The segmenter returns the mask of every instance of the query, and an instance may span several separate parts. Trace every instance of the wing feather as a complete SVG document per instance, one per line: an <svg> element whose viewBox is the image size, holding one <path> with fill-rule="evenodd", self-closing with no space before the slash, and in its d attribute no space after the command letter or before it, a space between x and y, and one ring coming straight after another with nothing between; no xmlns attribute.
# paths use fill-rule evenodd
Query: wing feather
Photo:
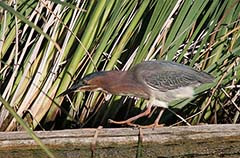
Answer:
<svg viewBox="0 0 240 158"><path fill-rule="evenodd" d="M167 71L163 74L164 73L147 73L143 78L145 82L145 84L153 89L162 91L166 91L179 88L182 87L186 87L192 85L196 85L199 83L195 77L195 76L192 75L185 72L178 73L169 71Z"/></svg>
<svg viewBox="0 0 240 158"><path fill-rule="evenodd" d="M150 89L158 90L164 92L169 91L167 90L177 89L177 88L190 86L195 87L199 85L199 84L206 83L212 81L212 76L211 76L207 74L196 70L190 67L181 64L168 61L145 61L147 62L142 62L142 63L135 66L131 71L133 72L137 82L141 82L142 83L146 86L152 88Z"/></svg>

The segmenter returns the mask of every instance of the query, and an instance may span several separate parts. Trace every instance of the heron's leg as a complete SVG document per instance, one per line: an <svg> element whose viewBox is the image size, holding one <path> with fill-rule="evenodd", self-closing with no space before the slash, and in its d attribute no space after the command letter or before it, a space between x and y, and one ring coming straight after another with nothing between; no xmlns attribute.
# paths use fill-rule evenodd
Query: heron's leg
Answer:
<svg viewBox="0 0 240 158"><path fill-rule="evenodd" d="M163 126L162 124L159 124L160 119L165 110L165 108L162 108L158 115L158 116L154 122L154 127Z"/></svg>
<svg viewBox="0 0 240 158"><path fill-rule="evenodd" d="M150 101L148 102L152 103L149 105L155 105L156 107L160 107L162 108L153 124L147 125L141 126L143 125L139 125L139 127L144 128L152 128L161 127L165 124L159 124L160 119L162 115L166 108L168 108L168 102L157 100L159 99L154 98L150 98ZM151 116L153 112L149 115L150 116ZM155 107L154 111L156 109Z"/></svg>
<svg viewBox="0 0 240 158"><path fill-rule="evenodd" d="M145 125L139 125L139 127L144 128L152 128L161 127L165 124L159 124L160 119L162 115L166 108L164 108L160 111L160 112L158 116L154 122L153 124L147 125L143 126ZM191 126L184 118L177 114L172 110L168 108L167 109L171 112L176 116L179 118L189 126Z"/></svg>
<svg viewBox="0 0 240 158"><path fill-rule="evenodd" d="M158 107L156 105L152 111L151 109L151 112L148 116L148 118L150 118Z"/></svg>
<svg viewBox="0 0 240 158"><path fill-rule="evenodd" d="M123 121L116 121L109 119L109 123L118 124L126 124L132 126L139 126L132 123L132 122L142 117L149 115L151 112L151 106L152 108L151 104L150 104L145 111L135 116Z"/></svg>
<svg viewBox="0 0 240 158"><path fill-rule="evenodd" d="M165 125L163 124L159 124L160 119L162 115L165 110L165 108L162 108L157 117L153 124L147 125L139 125L140 128L151 128L162 127Z"/></svg>
<svg viewBox="0 0 240 158"><path fill-rule="evenodd" d="M160 107L165 108L169 110L171 112L176 116L179 118L189 126L191 126L184 118L179 115L169 108L168 107L168 103L166 102L161 101L156 99L152 99L152 104L157 106Z"/></svg>

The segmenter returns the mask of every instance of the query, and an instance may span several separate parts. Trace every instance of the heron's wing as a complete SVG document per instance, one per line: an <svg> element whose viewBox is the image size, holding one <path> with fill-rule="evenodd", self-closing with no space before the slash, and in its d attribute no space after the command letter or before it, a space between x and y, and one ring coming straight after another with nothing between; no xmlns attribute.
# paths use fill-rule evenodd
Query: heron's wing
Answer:
<svg viewBox="0 0 240 158"><path fill-rule="evenodd" d="M199 83L195 76L186 72L165 71L164 71L160 72L162 73L156 72L149 72L142 75L142 78L146 85L147 86L152 88L153 89L162 91L166 91L179 88L182 87L192 86L194 87L198 85Z"/></svg>
<svg viewBox="0 0 240 158"><path fill-rule="evenodd" d="M199 84L212 82L213 78L212 76L206 73L202 72L200 72L190 67L177 63L166 61L146 61L133 67L131 71L133 72L134 76L136 79L136 81L140 82L153 89L161 91L166 91L179 88L188 86L195 87L199 85Z"/></svg>

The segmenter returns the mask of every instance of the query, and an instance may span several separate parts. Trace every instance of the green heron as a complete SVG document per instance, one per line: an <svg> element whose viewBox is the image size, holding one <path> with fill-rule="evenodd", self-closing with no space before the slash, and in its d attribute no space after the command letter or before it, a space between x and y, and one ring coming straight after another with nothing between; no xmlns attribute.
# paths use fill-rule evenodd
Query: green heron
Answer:
<svg viewBox="0 0 240 158"><path fill-rule="evenodd" d="M119 124L123 124L134 125L131 123L141 117L149 115L153 106L157 107L161 107L163 110L159 114L152 126L158 126L160 115L163 113L164 109L168 108L168 104L172 101L177 100L183 98L189 98L193 97L194 93L194 88L202 84L207 83L213 82L214 78L210 75L204 72L198 71L188 66L173 62L169 61L145 61L141 63L136 65L127 71L105 71L95 72L84 77L77 83L72 86L61 94L59 95L62 96L74 91L92 91L99 90L110 93L114 95L130 96L134 96L140 98L148 100L148 104L146 110L139 114L124 121L116 121L110 120L111 123Z"/></svg>

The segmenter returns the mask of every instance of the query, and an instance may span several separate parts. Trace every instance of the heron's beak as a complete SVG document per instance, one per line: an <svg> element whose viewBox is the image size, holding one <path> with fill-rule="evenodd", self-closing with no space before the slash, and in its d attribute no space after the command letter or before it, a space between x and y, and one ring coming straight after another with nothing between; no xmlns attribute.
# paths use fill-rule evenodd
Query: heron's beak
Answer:
<svg viewBox="0 0 240 158"><path fill-rule="evenodd" d="M83 84L83 82L79 81L81 82L77 82L79 83L73 85L68 89L63 92L59 95L57 97L65 96L67 94L77 91L79 91L87 85Z"/></svg>
<svg viewBox="0 0 240 158"><path fill-rule="evenodd" d="M59 95L58 96L58 97L63 96L70 93L78 91L83 91L81 92L88 91L93 91L98 89L99 88L95 85L91 85L91 84L89 85L84 83L84 82L81 81L73 85L68 89Z"/></svg>

